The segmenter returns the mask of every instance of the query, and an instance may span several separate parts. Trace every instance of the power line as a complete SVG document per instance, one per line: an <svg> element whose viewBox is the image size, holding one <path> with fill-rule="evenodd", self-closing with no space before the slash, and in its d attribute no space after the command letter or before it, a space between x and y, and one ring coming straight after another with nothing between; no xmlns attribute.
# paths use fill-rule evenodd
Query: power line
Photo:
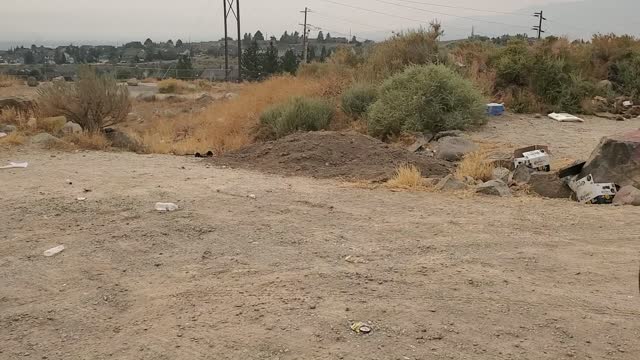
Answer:
<svg viewBox="0 0 640 360"><path fill-rule="evenodd" d="M537 32L538 39L541 39L542 35L542 33L546 33L545 32L543 29L543 21L548 20L543 16L543 12L542 10L539 12L534 13L534 16L539 18L539 23L538 25L531 28Z"/></svg>
<svg viewBox="0 0 640 360"><path fill-rule="evenodd" d="M381 3L386 4L392 5L418 11L435 14L463 19L474 21L482 22L500 25L514 27L524 28L528 28L528 26L511 24L494 21L475 18L464 16L457 15L429 10L413 6L405 5L383 0L373 0Z"/></svg>
<svg viewBox="0 0 640 360"><path fill-rule="evenodd" d="M480 12L493 13L507 15L524 16L529 17L530 15L524 13L510 12L499 11L484 9L473 8L457 6L449 5L445 5L433 3L417 1L407 0L396 0L399 1L409 3L426 5L440 7L465 10L476 11Z"/></svg>

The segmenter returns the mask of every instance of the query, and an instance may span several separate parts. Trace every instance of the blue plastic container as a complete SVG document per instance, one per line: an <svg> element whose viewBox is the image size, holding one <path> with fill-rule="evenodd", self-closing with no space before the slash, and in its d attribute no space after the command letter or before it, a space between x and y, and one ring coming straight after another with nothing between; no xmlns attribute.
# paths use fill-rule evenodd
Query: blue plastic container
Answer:
<svg viewBox="0 0 640 360"><path fill-rule="evenodd" d="M504 104L492 103L488 104L487 105L487 114L490 116L498 116L502 115L505 111L505 109Z"/></svg>

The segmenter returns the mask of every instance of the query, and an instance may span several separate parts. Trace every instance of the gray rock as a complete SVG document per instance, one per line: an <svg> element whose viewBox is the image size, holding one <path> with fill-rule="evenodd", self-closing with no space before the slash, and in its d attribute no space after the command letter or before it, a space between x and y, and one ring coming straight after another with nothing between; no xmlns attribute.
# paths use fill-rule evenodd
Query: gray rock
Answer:
<svg viewBox="0 0 640 360"><path fill-rule="evenodd" d="M640 206L640 191L638 188L631 186L625 186L620 189L613 200L613 204L617 206L627 205Z"/></svg>
<svg viewBox="0 0 640 360"><path fill-rule="evenodd" d="M511 190L509 188L505 183L499 180L492 180L482 184L477 187L476 192L480 194L490 195L493 196L508 197L512 196Z"/></svg>
<svg viewBox="0 0 640 360"><path fill-rule="evenodd" d="M510 175L508 180L508 184L519 185L528 184L531 178L531 174L535 171L525 166L518 166Z"/></svg>
<svg viewBox="0 0 640 360"><path fill-rule="evenodd" d="M59 77L54 77L52 80L52 82L65 82L65 78L62 76L57 76Z"/></svg>
<svg viewBox="0 0 640 360"><path fill-rule="evenodd" d="M142 93L136 98L138 99L145 102L155 102L157 99L156 95L151 93Z"/></svg>
<svg viewBox="0 0 640 360"><path fill-rule="evenodd" d="M449 175L444 178L440 180L440 182L435 186L436 190L450 190L454 191L459 190L464 190L468 188L468 185L461 181L457 179L452 175Z"/></svg>
<svg viewBox="0 0 640 360"><path fill-rule="evenodd" d="M136 152L142 151L143 147L137 140L133 139L125 133L115 129L107 128L109 129L105 129L105 136L110 142L112 147L125 150Z"/></svg>
<svg viewBox="0 0 640 360"><path fill-rule="evenodd" d="M573 193L566 183L554 173L544 172L535 172L530 175L529 185L532 191L539 195L547 198L562 199L570 199Z"/></svg>
<svg viewBox="0 0 640 360"><path fill-rule="evenodd" d="M132 79L127 80L127 85L130 86L135 87L139 85L139 83L138 79L134 78L130 78Z"/></svg>
<svg viewBox="0 0 640 360"><path fill-rule="evenodd" d="M458 137L444 137L439 140L436 149L436 157L439 159L449 161L460 161L465 155L474 151L478 150L478 146L470 140L464 138Z"/></svg>
<svg viewBox="0 0 640 360"><path fill-rule="evenodd" d="M0 97L0 109L4 109L11 108L15 109L19 111L25 111L34 110L35 104L33 100L20 97L15 97Z"/></svg>
<svg viewBox="0 0 640 360"><path fill-rule="evenodd" d="M493 168L492 176L492 180L500 180L505 183L508 183L511 173L509 169L502 167L498 167L494 169Z"/></svg>
<svg viewBox="0 0 640 360"><path fill-rule="evenodd" d="M69 121L65 123L66 124L62 127L61 132L64 134L81 134L83 131L82 127L78 124L74 122Z"/></svg>
<svg viewBox="0 0 640 360"><path fill-rule="evenodd" d="M597 88L601 90L605 90L608 91L613 89L613 85L611 81L607 80L602 80L597 83Z"/></svg>
<svg viewBox="0 0 640 360"><path fill-rule="evenodd" d="M598 146L594 151L581 173L580 178L592 175L596 183L614 183L619 186L633 186L640 189L640 129L626 133L603 138Z"/></svg>
<svg viewBox="0 0 640 360"><path fill-rule="evenodd" d="M39 83L35 77L28 77L27 81L27 85L30 87L36 87L40 84Z"/></svg>
<svg viewBox="0 0 640 360"><path fill-rule="evenodd" d="M17 131L17 127L13 125L7 124L0 124L0 132L5 132L3 133L9 134L13 132Z"/></svg>
<svg viewBox="0 0 640 360"><path fill-rule="evenodd" d="M41 133L36 135L31 138L31 144L38 145L44 147L48 147L56 145L60 145L64 143L63 141L59 139L54 136L47 133Z"/></svg>

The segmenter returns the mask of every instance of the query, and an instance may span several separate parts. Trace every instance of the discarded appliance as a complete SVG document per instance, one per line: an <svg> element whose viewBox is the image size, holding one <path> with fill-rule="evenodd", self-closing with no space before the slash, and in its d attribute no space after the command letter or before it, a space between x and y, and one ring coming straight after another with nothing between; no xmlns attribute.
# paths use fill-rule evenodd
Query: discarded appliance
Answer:
<svg viewBox="0 0 640 360"><path fill-rule="evenodd" d="M584 120L580 118L570 114L566 113L552 113L548 115L548 117L554 120L561 122L580 122L580 123L584 122Z"/></svg>
<svg viewBox="0 0 640 360"><path fill-rule="evenodd" d="M577 177L573 177L569 182L569 187L576 193L577 201L581 203L590 204L612 204L616 194L617 194L617 186L613 183L595 183L592 175L590 175L576 181Z"/></svg>
<svg viewBox="0 0 640 360"><path fill-rule="evenodd" d="M487 114L490 116L498 116L502 115L505 111L505 107L504 104L493 103L489 103L488 105L487 103Z"/></svg>
<svg viewBox="0 0 640 360"><path fill-rule="evenodd" d="M514 153L514 164L515 168L521 166L525 166L538 171L551 172L550 159L551 161L547 146L534 146L530 147L516 150Z"/></svg>

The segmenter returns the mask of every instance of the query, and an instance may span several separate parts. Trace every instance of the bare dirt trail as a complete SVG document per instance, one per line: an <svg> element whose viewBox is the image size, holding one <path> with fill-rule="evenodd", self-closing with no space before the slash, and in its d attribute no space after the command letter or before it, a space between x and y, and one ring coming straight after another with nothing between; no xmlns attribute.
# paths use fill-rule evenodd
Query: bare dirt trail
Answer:
<svg viewBox="0 0 640 360"><path fill-rule="evenodd" d="M277 177L241 170L214 168L190 158L95 152L54 153L23 149L14 153L0 152L0 164L10 159L30 161L28 169L0 170L0 359L565 359L640 359L640 300L638 296L638 268L640 257L640 208L584 206L566 201L520 198L459 197L453 194L409 193L357 189L332 181ZM161 215L152 209L156 201L177 202L183 210ZM357 335L349 329L352 321L368 321L374 329L370 335ZM44 258L43 251L63 243L68 249L53 258Z"/></svg>

